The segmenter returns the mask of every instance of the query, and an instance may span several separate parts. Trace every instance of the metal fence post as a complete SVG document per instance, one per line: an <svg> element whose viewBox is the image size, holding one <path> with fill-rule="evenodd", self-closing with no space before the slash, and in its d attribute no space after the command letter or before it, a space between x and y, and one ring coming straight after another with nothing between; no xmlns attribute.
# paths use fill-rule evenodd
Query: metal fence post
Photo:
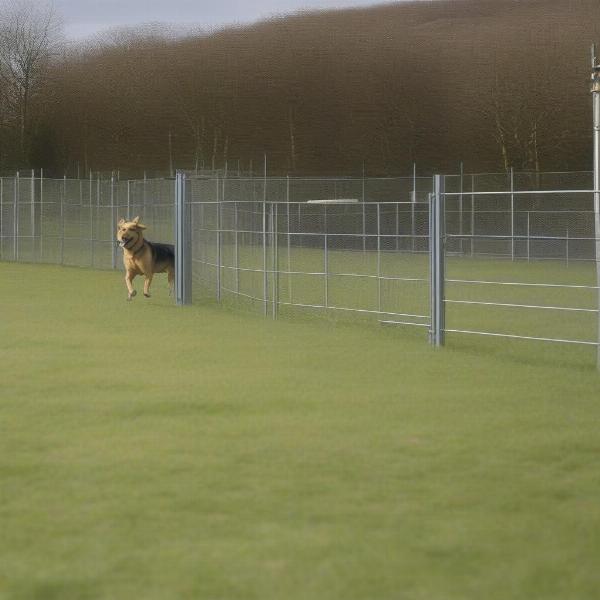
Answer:
<svg viewBox="0 0 600 600"><path fill-rule="evenodd" d="M185 174L178 171L175 180L175 289L176 305L183 305L191 304L192 300L191 244L190 209L190 204L186 201L187 193L186 179Z"/></svg>
<svg viewBox="0 0 600 600"><path fill-rule="evenodd" d="M95 246L94 233L93 205L93 176L91 168L89 174L89 227L90 249L90 265L93 269L94 263Z"/></svg>
<svg viewBox="0 0 600 600"><path fill-rule="evenodd" d="M436 347L443 346L445 341L445 297L444 293L445 271L445 239L444 206L445 202L444 195L445 189L443 176L434 175L434 192L431 197L430 204L430 230L429 234L430 252L430 284L431 298L430 302L431 314L430 343Z"/></svg>
<svg viewBox="0 0 600 600"><path fill-rule="evenodd" d="M239 223L238 204L237 199L234 203L234 227L235 245L234 249L235 253L235 259L236 289L236 293L240 294L239 293L240 289L240 282L239 259Z"/></svg>
<svg viewBox="0 0 600 600"><path fill-rule="evenodd" d="M111 227L110 231L111 239L112 241L113 230L116 225L117 220L116 218L115 195L114 193L115 189L115 182L114 171L111 174L111 190L110 194L111 202ZM111 243L112 253L112 268L116 270L117 258L117 246L115 243Z"/></svg>
<svg viewBox="0 0 600 600"><path fill-rule="evenodd" d="M362 186L362 191L361 189L362 195L361 201L362 211L362 228L363 240L362 238L363 244L363 253L366 252L366 208L365 203L366 199L365 190L365 166L363 161Z"/></svg>
<svg viewBox="0 0 600 600"><path fill-rule="evenodd" d="M324 300L325 310L327 311L329 304L329 265L328 242L328 234L327 211L327 207L328 206L324 205L324 259Z"/></svg>
<svg viewBox="0 0 600 600"><path fill-rule="evenodd" d="M530 211L527 211L526 216L527 214L527 222L526 220L527 228L527 262L530 262Z"/></svg>
<svg viewBox="0 0 600 600"><path fill-rule="evenodd" d="M475 230L475 198L474 194L475 190L475 178L473 173L471 176L471 200L470 231L471 235L470 248L470 254L472 258L474 256Z"/></svg>
<svg viewBox="0 0 600 600"><path fill-rule="evenodd" d="M515 222L514 217L514 170L511 165L510 172L510 186L511 192L510 196L511 212L511 260L514 261L515 259L515 247L514 226Z"/></svg>
<svg viewBox="0 0 600 600"><path fill-rule="evenodd" d="M600 371L600 65L596 59L595 44L592 47L592 89L591 87L593 102L593 150L594 172L594 226L596 270L597 302L598 306L597 321L597 367Z"/></svg>
<svg viewBox="0 0 600 600"><path fill-rule="evenodd" d="M278 315L279 299L279 268L278 245L278 229L277 225L278 213L278 207L277 203L271 203L271 210L272 251L273 289L272 312L273 319L276 319Z"/></svg>
<svg viewBox="0 0 600 600"><path fill-rule="evenodd" d="M263 198L262 207L262 220L263 254L263 304L264 316L266 317L268 313L268 283L267 260L267 229L266 206L266 202Z"/></svg>
<svg viewBox="0 0 600 600"><path fill-rule="evenodd" d="M43 243L44 239L43 228L44 219L43 202L43 184L44 180L43 169L40 169L40 195L39 226L38 230L40 239L39 246L40 260L43 260Z"/></svg>
<svg viewBox="0 0 600 600"><path fill-rule="evenodd" d="M60 245L60 264L63 265L64 263L64 256L65 234L65 216L66 188L66 175L64 175L63 180L63 192L61 196L60 215L61 228Z"/></svg>
<svg viewBox="0 0 600 600"><path fill-rule="evenodd" d="M381 290L381 219L380 210L381 206L379 202L377 204L377 261L377 301L378 311L380 314L382 309Z"/></svg>
<svg viewBox="0 0 600 600"><path fill-rule="evenodd" d="M287 220L287 268L288 274L287 278L288 286L287 284L288 302L293 303L292 283L291 266L291 246L290 225L290 213L291 209L290 202L290 178L287 174L286 189L286 198Z"/></svg>
<svg viewBox="0 0 600 600"><path fill-rule="evenodd" d="M36 251L36 226L35 203L35 171L33 168L31 171L30 188L30 196L31 200L30 213L31 225L30 223L31 242L32 260L35 261L37 252Z"/></svg>
<svg viewBox="0 0 600 600"><path fill-rule="evenodd" d="M219 178L217 178L217 201L216 205L217 219L217 241L216 254L216 298L217 302L221 302L221 287L222 289L221 281L222 259L222 243L221 224L222 220L221 209L222 204L221 200L220 191ZM225 181L223 179L223 192L224 194Z"/></svg>
<svg viewBox="0 0 600 600"><path fill-rule="evenodd" d="M14 194L13 217L13 259L18 262L19 256L18 238L19 232L19 173L17 170L14 185Z"/></svg>
<svg viewBox="0 0 600 600"><path fill-rule="evenodd" d="M412 179L413 185L412 189L411 206L411 249L413 253L415 250L416 242L415 213L415 205L417 200L416 179L416 162L413 162L413 174Z"/></svg>
<svg viewBox="0 0 600 600"><path fill-rule="evenodd" d="M464 239L463 235L464 231L463 220L463 203L464 181L464 164L462 160L460 163L459 198L459 231L458 231L460 238L460 253L464 255Z"/></svg>

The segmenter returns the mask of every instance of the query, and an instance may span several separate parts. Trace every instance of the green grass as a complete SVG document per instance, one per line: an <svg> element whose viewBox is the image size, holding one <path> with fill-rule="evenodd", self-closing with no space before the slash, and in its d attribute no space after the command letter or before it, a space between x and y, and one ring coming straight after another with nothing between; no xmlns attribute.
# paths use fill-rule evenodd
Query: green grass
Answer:
<svg viewBox="0 0 600 600"><path fill-rule="evenodd" d="M589 349L518 342L452 337L447 349L435 351L427 346L422 330L385 329L369 324L285 319L275 322L208 304L174 307L160 278L155 281L154 297L126 302L121 274L70 268L0 263L0 596L1 600L158 599L264 600L295 599L428 600L585 599L596 597L600 586L600 481L598 477L600 384Z"/></svg>

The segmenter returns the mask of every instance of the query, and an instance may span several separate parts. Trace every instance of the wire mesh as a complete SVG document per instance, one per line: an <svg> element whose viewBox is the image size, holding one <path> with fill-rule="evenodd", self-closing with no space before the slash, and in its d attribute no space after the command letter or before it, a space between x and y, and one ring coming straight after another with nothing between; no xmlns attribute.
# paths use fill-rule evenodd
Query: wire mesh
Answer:
<svg viewBox="0 0 600 600"><path fill-rule="evenodd" d="M191 177L189 194L194 295L240 302L263 314L308 312L358 316L427 327L430 321L429 224L432 178L255 178L243 177ZM598 271L591 173L511 173L446 176L445 229L447 331L566 341L587 344L598 343ZM115 179L43 179L34 175L0 178L0 259L121 269L121 252L114 242L117 219L139 216L147 227L150 240L172 243L174 235L174 183L172 179L119 180Z"/></svg>

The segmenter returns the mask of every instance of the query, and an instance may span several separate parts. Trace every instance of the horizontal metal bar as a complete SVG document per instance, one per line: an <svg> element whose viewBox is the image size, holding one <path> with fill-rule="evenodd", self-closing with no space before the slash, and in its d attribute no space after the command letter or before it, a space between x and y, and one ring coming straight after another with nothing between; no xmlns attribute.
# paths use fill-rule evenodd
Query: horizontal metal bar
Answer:
<svg viewBox="0 0 600 600"><path fill-rule="evenodd" d="M263 203L270 204L276 204L286 206L297 206L312 207L316 204L305 201L267 200L247 200L239 199L237 200L191 200L189 204L203 205L248 204L253 204L262 205ZM367 205L371 206L382 205L390 205L394 206L398 205L415 206L422 205L424 211L430 204L426 201L419 201L415 202L409 201L367 201L355 203L348 206L356 206ZM322 214L322 211L314 211L316 212L304 214ZM405 193L409 194L411 192L407 191Z"/></svg>
<svg viewBox="0 0 600 600"><path fill-rule="evenodd" d="M530 305L506 303L501 303L477 301L456 300L446 299L443 301L447 303L457 304L476 305L493 306L517 308L540 309L580 312L599 313L598 309L577 308L567 307L562 307L539 305Z"/></svg>
<svg viewBox="0 0 600 600"><path fill-rule="evenodd" d="M383 320L378 322L383 325L405 325L421 327L429 327L432 325L429 323L415 323L411 322L399 321L393 320L395 321L387 320Z"/></svg>
<svg viewBox="0 0 600 600"><path fill-rule="evenodd" d="M280 231L277 236L291 236L314 237L324 237L326 234L328 238L335 237L360 238L390 238L394 239L398 238L411 239L416 238L427 239L430 237L426 234L420 235L396 234L370 234L356 233L352 234L348 233L302 232L284 231ZM207 233L219 233L263 235L262 230L223 229L195 228L193 231ZM342 247L340 250L345 251L350 250ZM575 238L569 238L574 240Z"/></svg>
<svg viewBox="0 0 600 600"><path fill-rule="evenodd" d="M598 286L575 285L567 284L555 284L539 283L517 282L502 282L496 281L476 280L446 279L446 282L455 283L475 284L494 285L520 286L527 287L546 287L551 288L555 287L560 288L586 289L595 290L600 289Z"/></svg>
<svg viewBox="0 0 600 600"><path fill-rule="evenodd" d="M312 272L294 271L282 270L274 271L270 268L265 271L270 274L277 273L284 275L329 276L330 277L349 277L379 279L387 281L425 282L429 280L422 278L407 278L383 276L379 277L377 275L359 274L328 272L330 273L320 272ZM264 273L263 269L240 267L213 263L199 259L192 259L193 262L206 265L215 268L219 267L223 269L234 271Z"/></svg>
<svg viewBox="0 0 600 600"><path fill-rule="evenodd" d="M234 295L238 295L244 297L257 301L264 303L264 298L259 298L242 292L236 291L226 287L222 286L220 290L228 292Z"/></svg>
<svg viewBox="0 0 600 600"><path fill-rule="evenodd" d="M506 338L517 339L563 343L578 344L582 345L599 346L598 342L552 338L529 336L523 336L508 334L476 331L472 330L450 329L446 328L445 332L455 333L479 335L485 336L502 337Z"/></svg>
<svg viewBox="0 0 600 600"><path fill-rule="evenodd" d="M577 193L588 194L600 193L600 191L575 189L577 190L529 190L487 191L474 191L452 192L446 192L445 196L477 196L500 195L530 195L553 194L573 194Z"/></svg>
<svg viewBox="0 0 600 600"><path fill-rule="evenodd" d="M533 241L538 240L548 240L571 241L569 242L578 241L595 241L600 239L595 237L548 236L530 235L531 236L523 235L512 235L508 234L504 235L469 234L468 234L447 234L445 238L462 239L472 239L470 238L480 239L523 240L529 240Z"/></svg>

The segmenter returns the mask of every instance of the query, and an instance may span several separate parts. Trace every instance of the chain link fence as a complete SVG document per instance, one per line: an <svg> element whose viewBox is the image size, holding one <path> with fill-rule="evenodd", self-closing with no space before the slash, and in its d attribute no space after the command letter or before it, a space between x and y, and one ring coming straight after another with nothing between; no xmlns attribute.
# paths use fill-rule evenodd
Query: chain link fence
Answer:
<svg viewBox="0 0 600 600"><path fill-rule="evenodd" d="M432 290L432 177L383 178L279 178L186 176L184 189L186 229L190 249L188 259L194 296L239 303L261 314L328 314L419 327L426 331L432 328L432 305L441 292L447 333L512 337L559 341L594 346L598 344L598 262L592 173L511 173L449 176L444 177L444 207L439 260L444 260L443 290ZM114 242L117 219L139 216L147 226L149 240L174 242L176 196L174 179L119 180L115 178L78 180L41 178L34 175L0 178L0 260L38 262L101 268L122 268L121 251Z"/></svg>

